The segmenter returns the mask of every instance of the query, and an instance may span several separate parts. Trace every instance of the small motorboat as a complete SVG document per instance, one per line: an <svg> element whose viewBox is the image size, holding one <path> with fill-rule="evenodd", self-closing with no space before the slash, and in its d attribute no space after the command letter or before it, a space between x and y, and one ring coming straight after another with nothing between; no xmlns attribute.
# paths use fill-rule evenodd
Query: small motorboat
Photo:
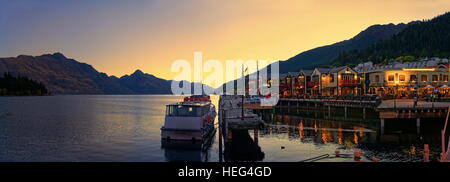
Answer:
<svg viewBox="0 0 450 182"><path fill-rule="evenodd" d="M161 136L163 140L181 140L204 141L209 139L215 132L216 128L215 124L216 110L214 105L211 101L209 96L201 95L197 95L193 96L185 97L183 101L178 103L166 105L166 109L165 120L164 124L161 129Z"/></svg>

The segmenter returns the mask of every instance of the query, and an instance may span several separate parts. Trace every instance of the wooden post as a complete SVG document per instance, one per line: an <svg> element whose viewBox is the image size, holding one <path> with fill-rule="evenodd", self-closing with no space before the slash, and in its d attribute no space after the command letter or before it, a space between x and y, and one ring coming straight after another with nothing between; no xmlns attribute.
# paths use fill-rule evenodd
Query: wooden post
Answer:
<svg viewBox="0 0 450 182"><path fill-rule="evenodd" d="M290 113L290 107L291 101L288 100L287 103L287 112Z"/></svg>
<svg viewBox="0 0 450 182"><path fill-rule="evenodd" d="M227 112L228 111L224 110L224 120L223 118L224 124L224 131L225 133L224 138L224 142L227 143L228 141L228 127L227 116Z"/></svg>
<svg viewBox="0 0 450 182"><path fill-rule="evenodd" d="M381 134L384 134L385 130L384 132L385 123L385 119L380 119L381 123L380 121Z"/></svg>
<svg viewBox="0 0 450 182"><path fill-rule="evenodd" d="M430 162L429 157L430 149L429 151L429 146L428 144L424 144L423 160L423 162Z"/></svg>
<svg viewBox="0 0 450 182"><path fill-rule="evenodd" d="M328 106L328 117L331 117L331 106Z"/></svg>
<svg viewBox="0 0 450 182"><path fill-rule="evenodd" d="M345 110L345 114L344 118L347 118L347 106L344 107Z"/></svg>
<svg viewBox="0 0 450 182"><path fill-rule="evenodd" d="M363 118L365 121L366 117L366 109L367 108L363 107Z"/></svg>
<svg viewBox="0 0 450 182"><path fill-rule="evenodd" d="M416 124L417 130L417 134L420 134L420 118L416 118Z"/></svg>
<svg viewBox="0 0 450 182"><path fill-rule="evenodd" d="M244 120L244 95L242 95L242 103L241 108L242 106L241 113L241 120Z"/></svg>
<svg viewBox="0 0 450 182"><path fill-rule="evenodd" d="M224 110L222 108L219 113L219 119L220 117L219 124L219 162L222 162L222 141L223 143L222 139L223 135L222 134L222 126L224 118L223 119L223 114Z"/></svg>
<svg viewBox="0 0 450 182"><path fill-rule="evenodd" d="M259 134L258 136L259 130L258 129L254 129L254 140L257 145L258 145L258 144L259 138L258 140Z"/></svg>

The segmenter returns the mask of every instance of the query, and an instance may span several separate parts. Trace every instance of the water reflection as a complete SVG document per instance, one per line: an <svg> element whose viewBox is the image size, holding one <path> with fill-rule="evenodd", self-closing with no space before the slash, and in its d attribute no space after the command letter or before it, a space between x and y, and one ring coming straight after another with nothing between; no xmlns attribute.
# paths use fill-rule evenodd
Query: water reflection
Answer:
<svg viewBox="0 0 450 182"><path fill-rule="evenodd" d="M210 157L209 150L214 142L214 137L209 140L205 142L201 142L197 141L195 142L189 141L165 140L161 140L161 147L164 151L164 154L166 161L171 162L208 162Z"/></svg>
<svg viewBox="0 0 450 182"><path fill-rule="evenodd" d="M443 123L442 119L422 119L420 133L416 133L416 129L415 120L407 120L397 119L386 122L385 129L386 133L381 133L379 122L373 121L368 122L362 121L342 121L322 119L305 118L295 115L280 115L269 113L263 113L263 119L268 125L265 129L260 132L260 138L264 139L262 145L263 151L269 154L276 153L278 158L283 158L282 155L286 155L286 159L292 158L297 159L294 155L303 157L302 159L323 154L331 154L336 150L344 150L348 153L352 153L356 149L362 149L367 158L375 157L380 158L384 161L421 161L421 155L411 155L411 153L419 153L423 148L424 144L430 144L432 153L439 153L440 139L439 131ZM289 146L292 150L286 152L274 150L280 146ZM414 148L413 152L411 152L411 148Z"/></svg>
<svg viewBox="0 0 450 182"><path fill-rule="evenodd" d="M258 139L256 138L252 139L250 135L248 130L232 130L232 137L233 137L231 141L225 145L225 152L224 150L225 157L225 161L229 162L238 161L261 161L263 160L265 156L264 152L262 152L261 148L258 144ZM258 132L253 133L257 136Z"/></svg>
<svg viewBox="0 0 450 182"><path fill-rule="evenodd" d="M372 128L359 124L335 121L306 119L299 117L287 115L273 115L270 117L264 116L265 121L268 123L268 127L261 132L262 135L277 135L286 133L290 139L294 139L299 138L303 142L308 142L313 141L315 144L320 145L331 143L339 144L345 147L345 143L350 143L355 145L360 143L362 141L372 143L376 142L376 128Z"/></svg>

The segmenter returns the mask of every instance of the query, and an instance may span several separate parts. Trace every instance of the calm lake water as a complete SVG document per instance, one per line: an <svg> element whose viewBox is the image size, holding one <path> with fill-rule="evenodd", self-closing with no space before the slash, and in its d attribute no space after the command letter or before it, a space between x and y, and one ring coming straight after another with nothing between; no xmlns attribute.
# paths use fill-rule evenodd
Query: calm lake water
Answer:
<svg viewBox="0 0 450 182"><path fill-rule="evenodd" d="M183 96L161 95L78 95L74 96L18 97L0 97L0 161L150 161L154 162L167 161L219 161L219 152L218 131L209 147L203 151L189 144L172 144L162 147L160 136L160 128L164 121L165 105L180 101ZM355 148L362 148L367 155L379 157L386 161L413 161L420 160L420 155L416 156L408 155L406 150L412 145L417 145L419 150L423 140L439 143L439 135L406 135L380 136L376 126L360 123L351 123L343 121L324 121L305 119L296 116L268 114L263 117L270 126L257 132L258 142L254 142L254 131L236 132L236 137L243 137L243 142L249 142L257 148L235 151L225 150L231 154L226 160L275 161L298 161L324 154L333 154L336 149L340 149L342 153L352 153ZM212 100L217 105L219 96L213 96ZM382 142L387 138L394 145ZM246 155L251 155L247 160Z"/></svg>

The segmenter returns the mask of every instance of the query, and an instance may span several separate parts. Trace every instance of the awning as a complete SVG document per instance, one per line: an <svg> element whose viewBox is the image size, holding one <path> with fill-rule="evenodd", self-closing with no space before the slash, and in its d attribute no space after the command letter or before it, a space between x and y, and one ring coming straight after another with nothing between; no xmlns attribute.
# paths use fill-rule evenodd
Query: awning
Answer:
<svg viewBox="0 0 450 182"><path fill-rule="evenodd" d="M441 89L450 88L448 85L444 85L440 87Z"/></svg>
<svg viewBox="0 0 450 182"><path fill-rule="evenodd" d="M428 85L423 88L432 89L434 88L434 87L430 85Z"/></svg>

